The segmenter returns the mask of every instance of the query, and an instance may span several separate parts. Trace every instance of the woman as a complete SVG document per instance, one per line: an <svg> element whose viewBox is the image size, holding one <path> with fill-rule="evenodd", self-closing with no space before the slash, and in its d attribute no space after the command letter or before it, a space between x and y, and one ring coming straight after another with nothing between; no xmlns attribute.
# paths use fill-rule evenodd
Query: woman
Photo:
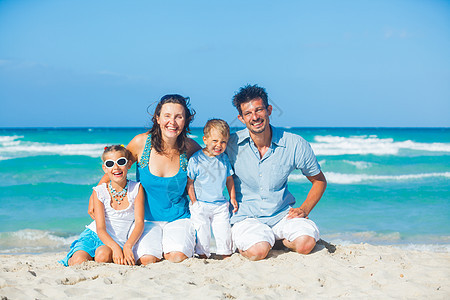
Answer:
<svg viewBox="0 0 450 300"><path fill-rule="evenodd" d="M132 154L132 163L137 162L137 180L140 181L145 191L145 225L144 232L134 248L135 257L139 257L138 263L145 264L157 262L163 257L171 262L180 262L193 255L195 243L195 232L190 221L189 204L186 192L187 175L186 171L188 158L201 148L197 143L188 137L189 127L195 113L189 109L188 99L176 94L162 96L157 105L152 119L153 125L149 132L143 133L134 137L127 147ZM90 200L89 211L91 217L93 212Z"/></svg>

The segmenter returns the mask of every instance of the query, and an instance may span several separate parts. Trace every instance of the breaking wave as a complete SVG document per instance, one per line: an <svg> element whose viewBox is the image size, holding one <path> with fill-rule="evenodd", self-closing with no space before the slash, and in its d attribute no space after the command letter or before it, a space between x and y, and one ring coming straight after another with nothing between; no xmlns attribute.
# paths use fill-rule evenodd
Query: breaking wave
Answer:
<svg viewBox="0 0 450 300"><path fill-rule="evenodd" d="M380 175L358 174L346 174L331 172L326 172L325 175L327 179L327 182L337 184L355 184L368 182L381 181L399 181L418 180L426 178L442 177L443 178L450 178L450 172L434 173L409 174L405 175ZM296 182L307 182L307 179L301 174L291 174L289 177L289 181Z"/></svg>
<svg viewBox="0 0 450 300"><path fill-rule="evenodd" d="M378 138L376 135L364 136L339 137L341 136L315 136L311 145L316 155L370 155L398 155L401 150L409 150L425 152L439 152L447 154L450 154L450 143L420 143L409 140L396 142L391 138Z"/></svg>

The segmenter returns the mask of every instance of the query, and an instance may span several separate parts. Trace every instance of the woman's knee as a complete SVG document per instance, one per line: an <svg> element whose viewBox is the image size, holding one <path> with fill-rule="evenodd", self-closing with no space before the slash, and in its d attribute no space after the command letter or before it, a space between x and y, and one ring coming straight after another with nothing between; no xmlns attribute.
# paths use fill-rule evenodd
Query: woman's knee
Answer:
<svg viewBox="0 0 450 300"><path fill-rule="evenodd" d="M171 262L178 263L183 261L188 258L184 253L175 251L174 252L164 253L164 257L165 259L170 261Z"/></svg>
<svg viewBox="0 0 450 300"><path fill-rule="evenodd" d="M160 261L160 259L154 256L150 255L144 255L137 260L137 264L144 265L146 265L158 262Z"/></svg>

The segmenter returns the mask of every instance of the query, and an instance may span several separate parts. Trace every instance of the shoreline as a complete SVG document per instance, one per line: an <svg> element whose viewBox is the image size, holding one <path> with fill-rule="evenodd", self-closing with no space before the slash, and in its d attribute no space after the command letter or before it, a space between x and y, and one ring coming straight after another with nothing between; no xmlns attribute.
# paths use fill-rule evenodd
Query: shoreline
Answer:
<svg viewBox="0 0 450 300"><path fill-rule="evenodd" d="M65 252L56 253L0 255L0 298L7 299L87 297L106 298L163 298L242 299L273 299L282 297L293 298L299 297L330 298L380 297L407 298L426 297L430 299L445 299L450 297L450 253L440 253L427 251L405 250L390 246L375 246L367 244L335 245L320 240L310 255L303 255L283 250L272 250L267 259L256 262L249 261L236 253L224 260L192 258L178 264L163 261L149 266L124 266L89 262L73 267L64 267L56 261L64 256Z"/></svg>

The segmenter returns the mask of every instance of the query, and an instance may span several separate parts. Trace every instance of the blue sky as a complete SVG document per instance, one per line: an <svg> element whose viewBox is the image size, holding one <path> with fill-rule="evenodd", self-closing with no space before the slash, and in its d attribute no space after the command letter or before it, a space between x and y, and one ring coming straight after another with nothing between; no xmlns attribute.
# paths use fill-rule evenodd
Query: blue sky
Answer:
<svg viewBox="0 0 450 300"><path fill-rule="evenodd" d="M0 0L0 127L146 126L150 123L146 107L167 93L178 93L189 97L197 114L193 126L202 126L208 118L220 117L235 125L237 112L231 103L231 98L240 87L248 83L265 87L275 108L271 123L282 126L331 127L349 126L406 127L450 126L450 1L427 0L277 1L129 1Z"/></svg>

